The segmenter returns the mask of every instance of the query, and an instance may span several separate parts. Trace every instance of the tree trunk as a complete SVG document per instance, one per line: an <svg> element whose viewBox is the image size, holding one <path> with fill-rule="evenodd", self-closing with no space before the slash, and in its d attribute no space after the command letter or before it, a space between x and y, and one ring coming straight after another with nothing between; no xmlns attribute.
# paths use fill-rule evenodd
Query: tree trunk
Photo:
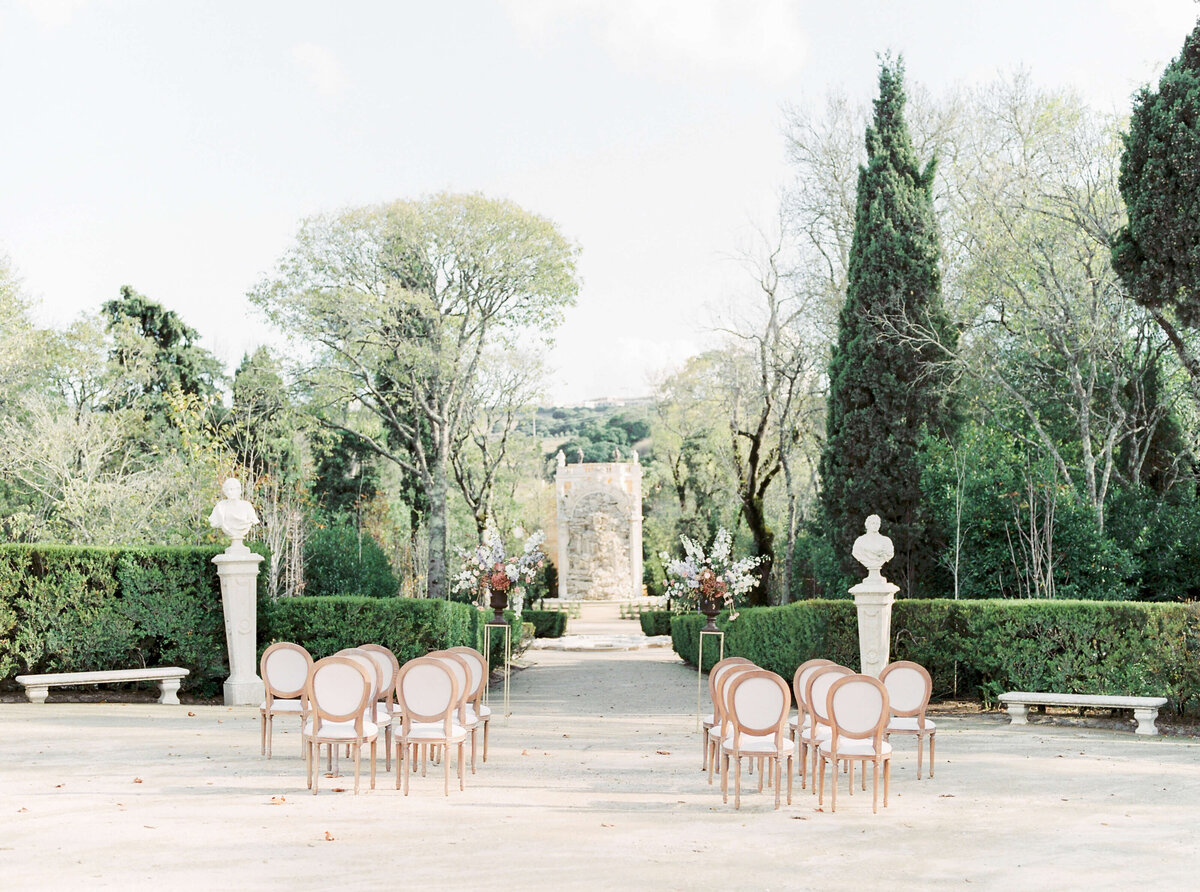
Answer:
<svg viewBox="0 0 1200 892"><path fill-rule="evenodd" d="M759 581L749 593L749 602L751 606L765 606L769 604L768 582L772 565L773 543L775 535L767 523L761 498L745 499L743 514L754 540L756 551L765 559L754 572Z"/></svg>
<svg viewBox="0 0 1200 892"><path fill-rule="evenodd" d="M446 576L447 490L446 461L443 453L436 458L431 467L432 480L429 492L428 539L428 578L427 583L428 597L446 599L449 595Z"/></svg>

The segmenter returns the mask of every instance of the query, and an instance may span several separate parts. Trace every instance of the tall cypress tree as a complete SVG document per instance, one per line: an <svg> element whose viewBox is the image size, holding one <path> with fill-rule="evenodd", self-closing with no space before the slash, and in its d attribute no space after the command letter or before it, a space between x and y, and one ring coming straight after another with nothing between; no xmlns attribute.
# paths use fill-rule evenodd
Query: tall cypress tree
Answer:
<svg viewBox="0 0 1200 892"><path fill-rule="evenodd" d="M823 512L829 538L848 577L862 575L850 552L868 514L879 513L896 554L884 571L900 587L902 595L919 595L921 576L933 567L939 545L921 497L919 445L925 430L949 435L953 416L942 349L955 349L957 336L945 313L940 297L939 242L932 198L935 161L920 167L905 122L902 60L883 59L873 119L866 132L867 164L859 169L855 227L849 260L847 297L839 318L838 341L832 352L826 441L820 463Z"/></svg>

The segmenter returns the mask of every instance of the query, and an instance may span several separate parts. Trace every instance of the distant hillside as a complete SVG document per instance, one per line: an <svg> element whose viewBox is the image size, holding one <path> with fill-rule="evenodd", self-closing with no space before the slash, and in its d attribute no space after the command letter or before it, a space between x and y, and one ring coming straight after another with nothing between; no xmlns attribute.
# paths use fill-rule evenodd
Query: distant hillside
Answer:
<svg viewBox="0 0 1200 892"><path fill-rule="evenodd" d="M536 414L536 433L542 443L546 459L552 459L561 448L570 463L578 462L581 453L585 462L606 462L614 459L614 448L618 450L622 460L629 460L632 448L642 443L641 453L650 434L649 420L652 402L649 398L610 403L565 407L541 407Z"/></svg>

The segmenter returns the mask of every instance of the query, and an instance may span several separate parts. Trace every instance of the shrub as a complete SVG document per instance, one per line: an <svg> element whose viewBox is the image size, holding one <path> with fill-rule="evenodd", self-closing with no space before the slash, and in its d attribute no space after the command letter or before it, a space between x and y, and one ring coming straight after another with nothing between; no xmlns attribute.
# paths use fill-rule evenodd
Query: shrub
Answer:
<svg viewBox="0 0 1200 892"><path fill-rule="evenodd" d="M523 621L533 624L535 637L540 638L558 638L562 636L565 630L567 622L567 614L561 611L525 609L522 614Z"/></svg>
<svg viewBox="0 0 1200 892"><path fill-rule="evenodd" d="M659 611L643 611L639 617L641 627L644 634L650 636L671 635L671 612L664 610Z"/></svg>
<svg viewBox="0 0 1200 892"><path fill-rule="evenodd" d="M934 695L973 694L990 704L1005 690L1023 690L1168 696L1180 710L1200 693L1200 605L1078 601L938 600L905 600L897 601L893 609L891 659L912 659L928 668L934 680ZM726 631L725 656L743 656L790 679L799 663L821 656L849 666L858 666L857 617L852 601L806 601L785 606L746 609L732 624L724 614L717 623ZM703 616L687 615L673 618L671 625L674 650L685 660L695 665ZM706 670L716 661L717 647L706 639L703 665Z"/></svg>
<svg viewBox="0 0 1200 892"><path fill-rule="evenodd" d="M399 591L399 584L383 551L372 536L364 530L361 534L350 524L336 523L312 532L306 541L304 551L305 573L305 596L356 595L370 597L396 597Z"/></svg>
<svg viewBox="0 0 1200 892"><path fill-rule="evenodd" d="M211 559L223 549L214 546L193 548L100 548L64 546L0 545L0 679L20 674L178 664L190 670L182 689L204 696L215 695L228 672L219 580ZM258 594L261 631L266 577L260 573Z"/></svg>

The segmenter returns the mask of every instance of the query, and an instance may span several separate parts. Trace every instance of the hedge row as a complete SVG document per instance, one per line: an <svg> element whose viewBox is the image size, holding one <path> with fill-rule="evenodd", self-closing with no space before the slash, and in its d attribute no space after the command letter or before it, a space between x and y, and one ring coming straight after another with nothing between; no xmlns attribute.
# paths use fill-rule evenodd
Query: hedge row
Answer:
<svg viewBox="0 0 1200 892"><path fill-rule="evenodd" d="M535 637L540 638L559 638L564 634L568 618L566 612L551 610L524 609L522 615L523 620L533 625Z"/></svg>
<svg viewBox="0 0 1200 892"><path fill-rule="evenodd" d="M217 695L229 674L219 580L211 560L222 548L112 548L0 545L0 682L19 674L177 664L190 670L182 690L204 697ZM282 599L271 604L266 596L265 574L259 574L257 627L260 652L276 639L302 642L318 659L344 647L372 641L391 647L402 661L434 649L460 645L482 648L487 613L465 604L403 598L313 597ZM503 635L491 633L491 658L495 666L503 659ZM508 611L514 651L521 637L521 623Z"/></svg>
<svg viewBox="0 0 1200 892"><path fill-rule="evenodd" d="M671 635L671 611L660 610L662 611L645 611L640 614L639 619L643 633L648 636Z"/></svg>
<svg viewBox="0 0 1200 892"><path fill-rule="evenodd" d="M1179 710L1200 695L1200 604L1074 601L901 600L893 605L891 660L910 659L927 667L934 678L934 697L975 696L990 704L1005 690L1168 696ZM812 600L779 607L745 609L735 622L723 615L718 624L725 632L725 656L744 656L790 679L799 663L821 656L856 668L859 664L856 608L850 600ZM675 652L695 665L704 618L698 615L675 616L670 625ZM708 669L718 656L715 639L706 638L703 665Z"/></svg>

